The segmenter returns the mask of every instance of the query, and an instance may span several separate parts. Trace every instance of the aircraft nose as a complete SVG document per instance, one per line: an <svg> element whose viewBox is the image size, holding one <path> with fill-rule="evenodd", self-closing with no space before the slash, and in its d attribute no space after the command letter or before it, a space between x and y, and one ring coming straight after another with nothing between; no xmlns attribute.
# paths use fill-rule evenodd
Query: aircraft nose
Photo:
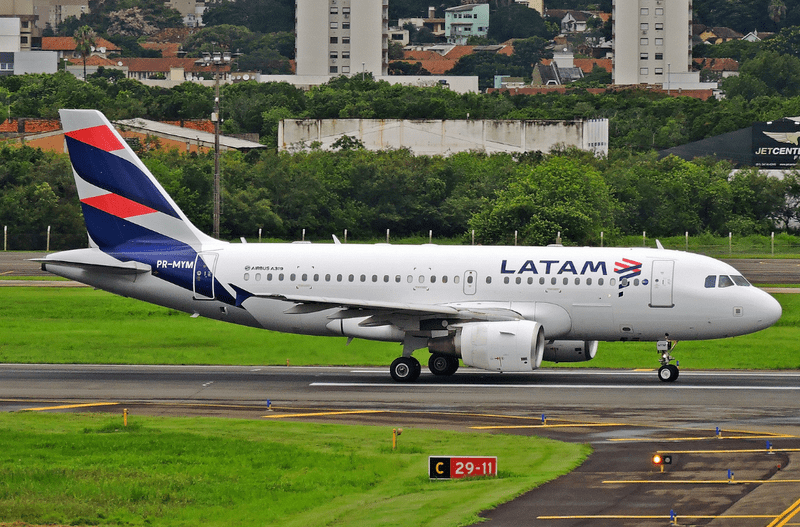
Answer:
<svg viewBox="0 0 800 527"><path fill-rule="evenodd" d="M762 328L770 327L778 321L782 315L782 308L779 302L771 295L762 291L763 295L759 307L760 320L759 321Z"/></svg>

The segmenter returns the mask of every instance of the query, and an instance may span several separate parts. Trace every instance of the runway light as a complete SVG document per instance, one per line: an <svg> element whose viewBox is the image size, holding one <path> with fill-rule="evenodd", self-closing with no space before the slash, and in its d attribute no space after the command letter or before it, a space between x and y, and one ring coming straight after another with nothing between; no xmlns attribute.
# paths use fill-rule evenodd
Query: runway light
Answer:
<svg viewBox="0 0 800 527"><path fill-rule="evenodd" d="M672 455L668 454L663 454L655 453L652 458L652 463L656 466L660 466L662 472L664 472L664 466L672 464Z"/></svg>

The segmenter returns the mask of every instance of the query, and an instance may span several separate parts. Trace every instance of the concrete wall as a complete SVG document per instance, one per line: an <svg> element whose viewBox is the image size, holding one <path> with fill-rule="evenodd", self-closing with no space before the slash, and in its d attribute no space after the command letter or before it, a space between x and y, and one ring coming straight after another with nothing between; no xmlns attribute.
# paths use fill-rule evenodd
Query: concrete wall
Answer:
<svg viewBox="0 0 800 527"><path fill-rule="evenodd" d="M14 74L19 75L31 73L36 73L53 74L57 72L58 59L57 52L51 51L22 51L14 53Z"/></svg>
<svg viewBox="0 0 800 527"><path fill-rule="evenodd" d="M280 122L278 142L280 150L293 151L307 149L315 142L320 143L323 149L331 149L333 143L344 135L359 139L367 149L409 148L415 155L450 155L462 151L503 152L518 153L530 151L548 152L557 145L573 146L605 155L608 151L608 119L583 121L503 120L372 120L368 119L302 120L289 120Z"/></svg>

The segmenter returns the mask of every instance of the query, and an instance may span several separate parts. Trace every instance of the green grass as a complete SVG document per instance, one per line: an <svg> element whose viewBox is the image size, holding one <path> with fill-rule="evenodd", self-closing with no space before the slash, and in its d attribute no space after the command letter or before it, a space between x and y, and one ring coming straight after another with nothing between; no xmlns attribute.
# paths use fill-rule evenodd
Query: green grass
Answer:
<svg viewBox="0 0 800 527"><path fill-rule="evenodd" d="M314 337L272 332L201 318L194 319L183 313L89 288L56 288L17 287L0 289L0 362L25 363L172 364L271 365L299 365L369 365L386 366L402 352L398 344L355 340L348 346L344 337ZM783 307L783 316L775 326L758 333L729 339L680 342L674 354L684 368L703 369L800 369L800 353L796 350L800 337L800 294L775 294ZM650 368L658 366L654 343L601 343L597 356L592 362L557 365L563 367L630 368ZM427 360L427 353L421 351L416 353L423 362Z"/></svg>
<svg viewBox="0 0 800 527"><path fill-rule="evenodd" d="M397 452L391 450L391 428L224 419L131 417L128 428L122 428L121 418L100 414L64 414L0 413L0 521L38 524L107 525L270 525L293 526L341 525L465 525L478 521L477 513L508 500L578 466L589 453L589 447L533 437L452 432L404 427ZM430 481L427 476L427 455L498 455L499 478L468 481Z"/></svg>

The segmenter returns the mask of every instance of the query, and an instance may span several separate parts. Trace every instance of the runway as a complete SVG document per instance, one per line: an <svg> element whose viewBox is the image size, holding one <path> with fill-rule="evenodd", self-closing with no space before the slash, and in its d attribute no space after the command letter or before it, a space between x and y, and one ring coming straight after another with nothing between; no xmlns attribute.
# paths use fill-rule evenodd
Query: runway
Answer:
<svg viewBox="0 0 800 527"><path fill-rule="evenodd" d="M671 509L685 519L679 524L765 526L778 517L792 518L800 514L800 507L791 507L800 497L800 372L683 372L673 385L659 382L654 371L544 369L528 374L495 374L463 369L446 380L424 373L416 384L393 383L385 368L26 365L0 365L0 411L95 411L119 413L126 407L132 414L234 417L267 421L282 419L413 428L444 428L472 432L540 435L566 441L590 443L596 451L581 468L486 514L488 525L667 525ZM662 475L649 461L655 451L673 452L674 462ZM732 482L727 479L728 469L736 473Z"/></svg>

